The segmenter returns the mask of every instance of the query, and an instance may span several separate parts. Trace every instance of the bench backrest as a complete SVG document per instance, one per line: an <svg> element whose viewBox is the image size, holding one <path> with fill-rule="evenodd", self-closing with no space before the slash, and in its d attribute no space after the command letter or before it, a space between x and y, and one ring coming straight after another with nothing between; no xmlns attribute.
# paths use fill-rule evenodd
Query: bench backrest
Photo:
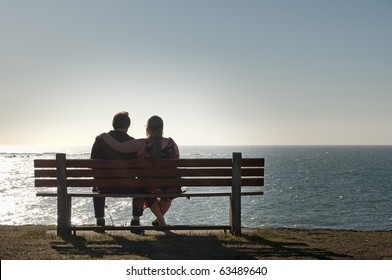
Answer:
<svg viewBox="0 0 392 280"><path fill-rule="evenodd" d="M240 153L233 153L233 159L228 158L224 159L162 159L157 161L147 160L104 160L82 159L66 159L65 154L57 154L55 159L38 159L34 160L35 173L35 187L56 187L60 184L64 184L68 187L138 187L187 186L198 187L207 186L211 187L218 186L233 186L233 177L237 176L240 180L239 184L242 186L264 186L264 159L260 158L246 158L242 159Z"/></svg>

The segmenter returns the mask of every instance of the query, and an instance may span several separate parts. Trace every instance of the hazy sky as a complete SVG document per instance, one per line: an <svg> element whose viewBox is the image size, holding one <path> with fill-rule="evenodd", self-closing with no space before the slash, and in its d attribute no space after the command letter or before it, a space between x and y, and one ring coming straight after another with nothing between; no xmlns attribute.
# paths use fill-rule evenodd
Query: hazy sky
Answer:
<svg viewBox="0 0 392 280"><path fill-rule="evenodd" d="M280 145L285 144L392 144L392 0L374 0L276 1L184 0L172 1L110 0L106 1L60 0L0 0L0 111L1 145L46 144L91 144L97 134L110 130L112 117L118 111L128 111L132 119L130 134L135 137L144 137L146 119L153 114L161 115L165 123L165 135L173 137L179 145L238 144Z"/></svg>

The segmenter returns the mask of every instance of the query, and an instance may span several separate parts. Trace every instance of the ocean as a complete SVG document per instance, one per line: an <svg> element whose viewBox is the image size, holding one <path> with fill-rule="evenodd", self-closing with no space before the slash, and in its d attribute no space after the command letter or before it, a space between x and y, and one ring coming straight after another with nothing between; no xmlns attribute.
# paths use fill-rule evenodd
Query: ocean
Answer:
<svg viewBox="0 0 392 280"><path fill-rule="evenodd" d="M233 152L242 152L243 157L263 157L266 161L264 195L246 197L242 198L242 225L248 227L270 227L312 229L320 228L369 231L376 230L392 230L392 146L180 146L181 158L230 157ZM36 190L33 176L33 159L54 158L56 152L66 153L68 158L90 158L90 146L60 146L38 147L0 147L0 225L56 224L56 198L35 197ZM228 198L194 198L190 199L180 198L174 200L172 207L167 214L167 222L172 225L193 223L210 224L220 224L228 222ZM131 217L131 198L118 199L108 198L107 203L107 224L122 225L129 225ZM92 198L74 198L73 203L72 223L95 224ZM149 225L154 218L148 208L141 219L142 224Z"/></svg>

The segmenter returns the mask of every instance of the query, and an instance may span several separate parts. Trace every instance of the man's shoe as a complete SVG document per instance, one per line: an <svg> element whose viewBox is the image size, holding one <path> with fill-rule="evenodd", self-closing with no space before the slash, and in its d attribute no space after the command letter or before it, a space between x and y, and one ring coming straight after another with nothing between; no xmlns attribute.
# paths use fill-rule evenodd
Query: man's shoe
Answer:
<svg viewBox="0 0 392 280"><path fill-rule="evenodd" d="M98 227L105 227L105 219L103 218L97 218L97 222L96 223ZM103 229L98 229L96 230L95 231L95 232L99 233L103 233L106 231Z"/></svg>
<svg viewBox="0 0 392 280"><path fill-rule="evenodd" d="M97 218L97 226L99 226L104 227L105 225L105 219L103 218Z"/></svg>
<svg viewBox="0 0 392 280"><path fill-rule="evenodd" d="M142 235L144 234L144 230L140 229L132 229L131 232L138 235ZM131 226L140 226L140 221L138 220L132 220L131 222Z"/></svg>

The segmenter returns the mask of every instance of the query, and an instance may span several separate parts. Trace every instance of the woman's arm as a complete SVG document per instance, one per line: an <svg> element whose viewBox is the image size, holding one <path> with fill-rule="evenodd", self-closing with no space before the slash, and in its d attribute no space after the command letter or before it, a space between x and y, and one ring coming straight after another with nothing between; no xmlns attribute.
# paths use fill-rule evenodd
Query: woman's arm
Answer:
<svg viewBox="0 0 392 280"><path fill-rule="evenodd" d="M171 138L172 142L173 140L174 149L175 153L174 158L179 159L180 157L179 149L175 141Z"/></svg>
<svg viewBox="0 0 392 280"><path fill-rule="evenodd" d="M102 134L96 137L98 138L102 138L112 149L123 153L138 152L144 148L145 144L145 139L141 139L129 140L124 142L120 142L118 141L107 133Z"/></svg>

